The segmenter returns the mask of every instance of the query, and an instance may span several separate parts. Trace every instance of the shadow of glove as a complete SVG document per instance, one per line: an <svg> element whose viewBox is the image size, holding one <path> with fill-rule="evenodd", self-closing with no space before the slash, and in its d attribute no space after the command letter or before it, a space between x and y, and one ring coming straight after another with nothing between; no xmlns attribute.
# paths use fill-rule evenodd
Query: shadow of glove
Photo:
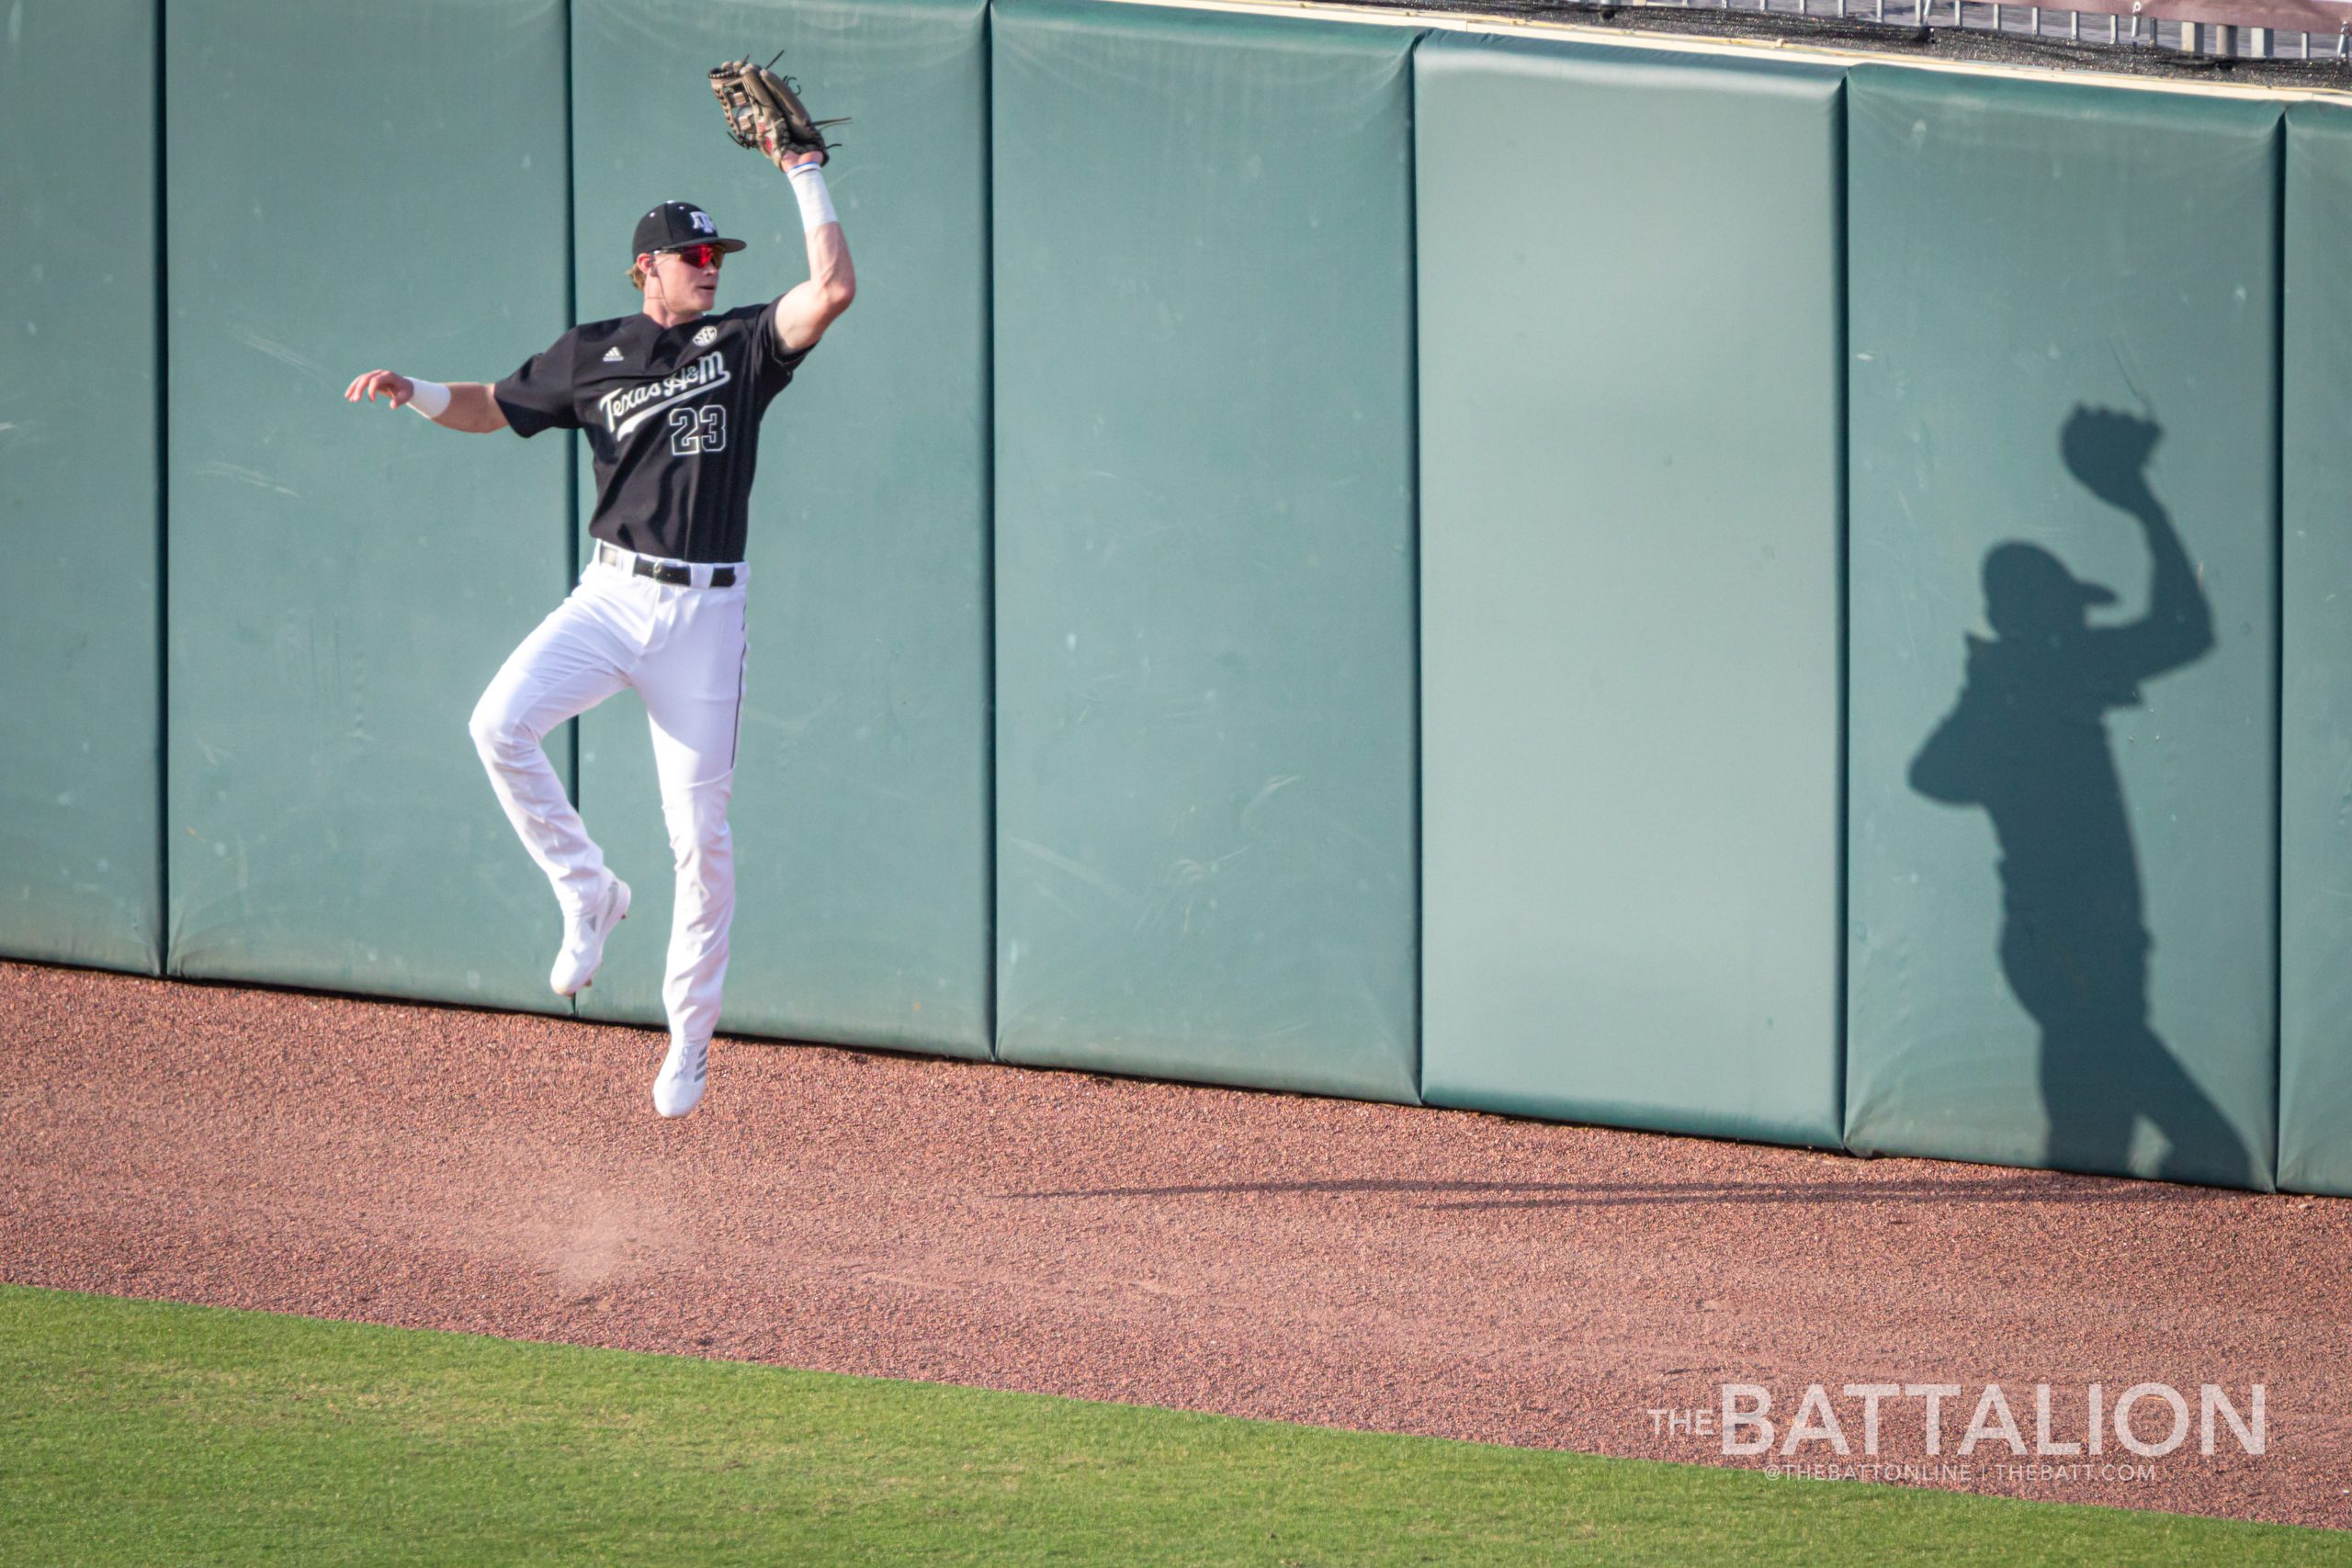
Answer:
<svg viewBox="0 0 2352 1568"><path fill-rule="evenodd" d="M2096 496L2137 516L2145 516L2156 505L2145 476L2146 464L2162 435L2162 428L2153 421L2124 412L2077 405L2067 417L2060 436L2062 457L2071 473Z"/></svg>

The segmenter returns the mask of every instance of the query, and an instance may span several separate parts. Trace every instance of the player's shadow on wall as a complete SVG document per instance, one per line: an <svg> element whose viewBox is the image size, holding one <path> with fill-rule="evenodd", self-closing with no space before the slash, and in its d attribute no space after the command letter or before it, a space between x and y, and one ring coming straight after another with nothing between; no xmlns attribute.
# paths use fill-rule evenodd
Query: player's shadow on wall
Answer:
<svg viewBox="0 0 2352 1568"><path fill-rule="evenodd" d="M2140 868L2104 716L2140 704L2140 683L2196 662L2215 646L2211 609L2178 536L2145 479L2145 464L2162 432L2156 423L2123 413L2076 407L2061 431L2062 456L2077 480L2140 524L2154 564L2149 608L2139 620L2115 627L2088 625L2087 608L2117 601L2109 589L2078 581L2054 555L2036 545L2007 541L1989 551L1982 569L1991 640L1970 635L1965 683L1955 706L1910 765L1911 787L1937 802L1985 808L1998 841L2005 915L1997 953L2007 984L2041 1030L2039 1077L2049 1125L2045 1164L2063 1170L2123 1172L2135 1120L2149 1120L2168 1144L2160 1176L2250 1186L2253 1168L2245 1144L2148 1023L2148 934Z"/></svg>

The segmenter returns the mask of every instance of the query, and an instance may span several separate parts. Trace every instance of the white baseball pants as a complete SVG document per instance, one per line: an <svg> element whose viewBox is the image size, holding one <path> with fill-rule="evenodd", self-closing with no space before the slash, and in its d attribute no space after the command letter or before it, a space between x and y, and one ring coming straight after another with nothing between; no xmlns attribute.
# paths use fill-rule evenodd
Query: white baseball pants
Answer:
<svg viewBox="0 0 2352 1568"><path fill-rule="evenodd" d="M571 594L514 650L470 716L469 729L501 804L532 857L548 875L566 917L580 914L604 895L610 873L541 747L545 734L628 686L638 690L648 711L662 806L675 871L674 911L662 995L673 1035L707 1043L718 1025L734 903L731 839L727 820L746 676L746 566L735 564L735 584L725 588L672 585L594 559ZM709 568L697 567L696 581L707 582Z"/></svg>

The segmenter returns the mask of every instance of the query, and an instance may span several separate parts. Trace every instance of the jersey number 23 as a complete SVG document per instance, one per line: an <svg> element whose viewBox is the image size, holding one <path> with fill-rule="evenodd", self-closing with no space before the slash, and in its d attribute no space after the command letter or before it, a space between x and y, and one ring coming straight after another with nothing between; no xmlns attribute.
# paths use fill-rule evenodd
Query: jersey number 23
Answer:
<svg viewBox="0 0 2352 1568"><path fill-rule="evenodd" d="M724 406L714 404L696 409L683 408L671 411L668 421L673 455L686 456L723 450L726 439Z"/></svg>

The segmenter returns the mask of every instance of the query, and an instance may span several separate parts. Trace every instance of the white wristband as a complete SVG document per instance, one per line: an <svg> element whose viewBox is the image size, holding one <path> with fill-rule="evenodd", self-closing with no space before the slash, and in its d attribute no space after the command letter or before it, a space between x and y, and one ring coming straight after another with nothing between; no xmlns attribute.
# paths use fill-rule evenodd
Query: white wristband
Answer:
<svg viewBox="0 0 2352 1568"><path fill-rule="evenodd" d="M787 173L799 205L805 232L812 232L822 225L839 222L819 164L809 163L792 166Z"/></svg>
<svg viewBox="0 0 2352 1568"><path fill-rule="evenodd" d="M429 419L435 418L448 408L451 400L451 393L446 385L416 378L410 378L413 389L410 407Z"/></svg>

